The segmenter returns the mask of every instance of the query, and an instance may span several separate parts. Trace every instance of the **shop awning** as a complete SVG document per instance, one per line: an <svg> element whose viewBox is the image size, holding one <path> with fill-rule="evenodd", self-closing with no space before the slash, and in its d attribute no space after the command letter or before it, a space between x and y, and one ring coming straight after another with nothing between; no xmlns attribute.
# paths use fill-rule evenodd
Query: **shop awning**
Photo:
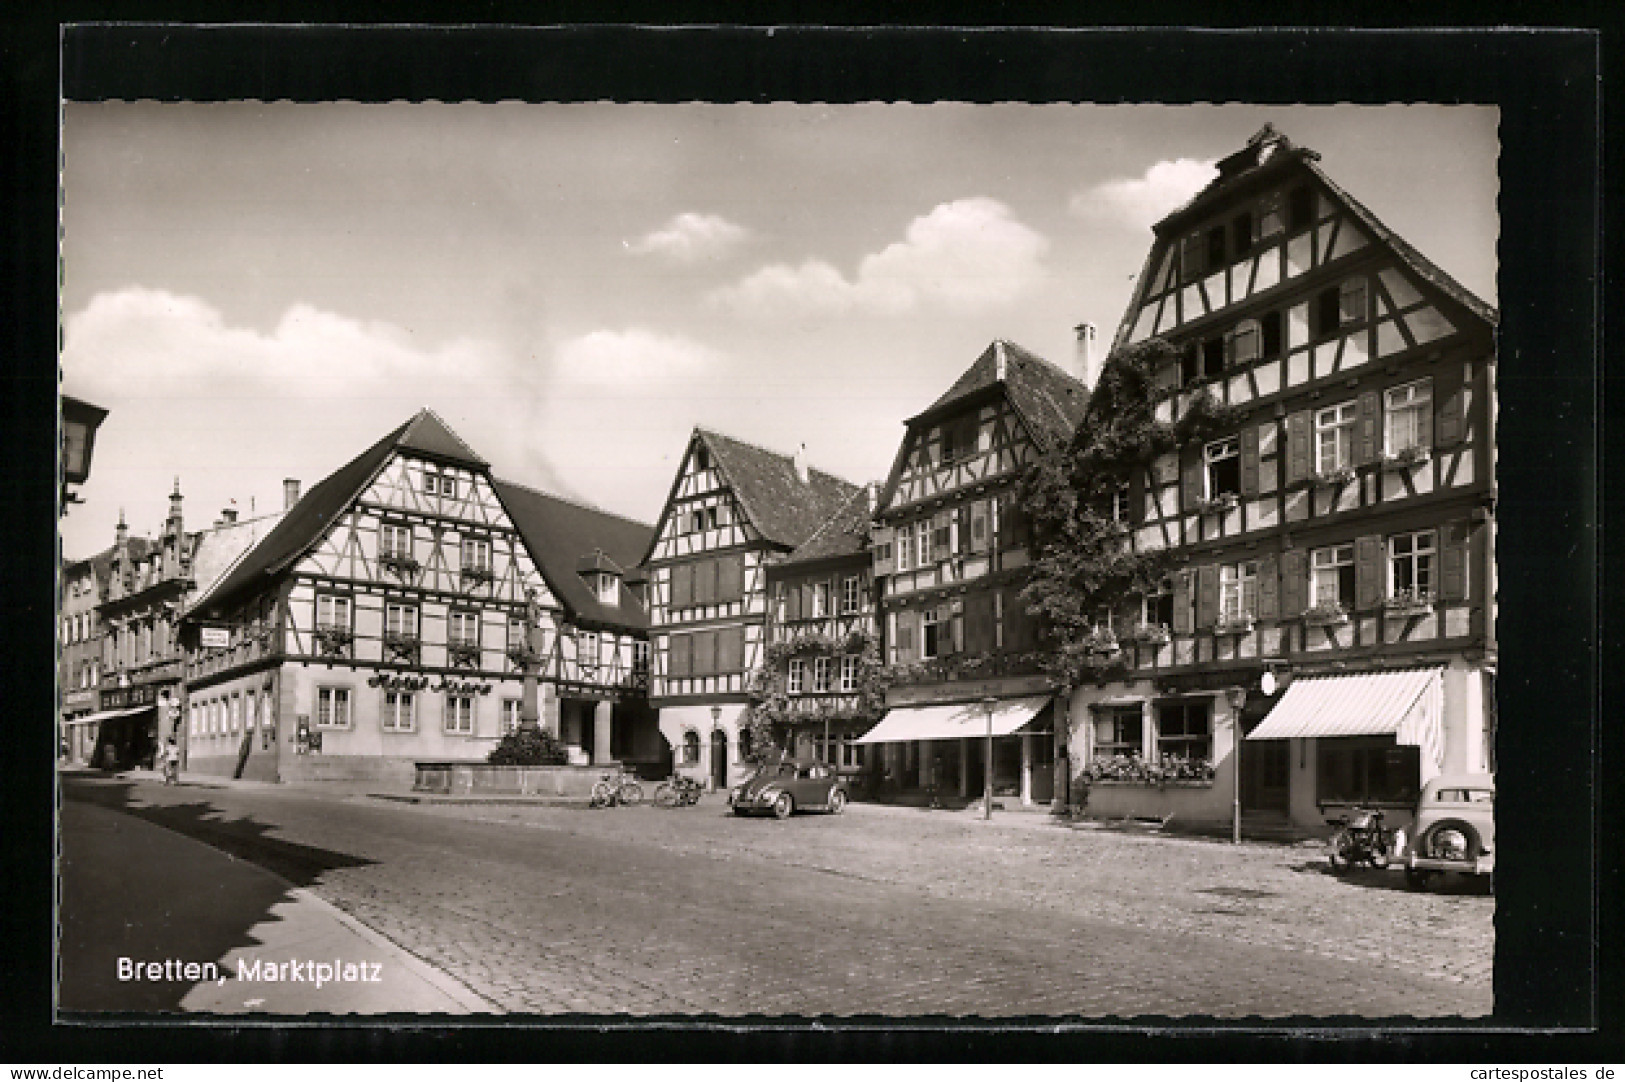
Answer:
<svg viewBox="0 0 1625 1082"><path fill-rule="evenodd" d="M986 737L988 733L988 714L980 702L893 708L865 735L855 742L862 744ZM1000 699L992 712L992 736L1008 736L1029 723L1051 700L1049 696Z"/></svg>
<svg viewBox="0 0 1625 1082"><path fill-rule="evenodd" d="M117 710L103 711L71 719L65 719L64 725L77 725L98 724L105 721L137 714L155 709L152 704Z"/></svg>
<svg viewBox="0 0 1625 1082"><path fill-rule="evenodd" d="M1295 678L1265 720L1245 739L1256 740L1394 735L1398 744L1420 747L1425 758L1436 763L1442 761L1442 668L1428 668L1367 673Z"/></svg>

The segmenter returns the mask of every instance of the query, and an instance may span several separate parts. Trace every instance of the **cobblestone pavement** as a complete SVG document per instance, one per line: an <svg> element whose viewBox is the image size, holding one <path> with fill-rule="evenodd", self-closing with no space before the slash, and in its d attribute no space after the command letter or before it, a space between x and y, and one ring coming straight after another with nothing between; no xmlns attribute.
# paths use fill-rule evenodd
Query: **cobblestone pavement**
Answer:
<svg viewBox="0 0 1625 1082"><path fill-rule="evenodd" d="M689 809L406 805L275 789L170 789L144 784L115 795L137 813L269 866L313 846L354 859L326 861L309 888L510 1011L546 1013L1160 1017L1482 1016L1492 1007L1493 898L1463 890L1427 895L1405 892L1397 872L1332 878L1320 850L1133 835L1060 826L1014 814L988 825L964 814L857 806L842 816L738 821L716 803ZM113 800L110 788L80 781L69 798Z"/></svg>

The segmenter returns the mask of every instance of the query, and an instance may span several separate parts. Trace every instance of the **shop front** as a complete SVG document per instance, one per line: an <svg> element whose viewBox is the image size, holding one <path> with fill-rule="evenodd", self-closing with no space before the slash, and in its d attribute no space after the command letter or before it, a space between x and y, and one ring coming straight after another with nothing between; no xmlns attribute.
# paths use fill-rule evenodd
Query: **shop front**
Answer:
<svg viewBox="0 0 1625 1082"><path fill-rule="evenodd" d="M113 771L153 765L157 744L158 711L154 704L101 711L69 720L64 725L71 760L93 767Z"/></svg>
<svg viewBox="0 0 1625 1082"><path fill-rule="evenodd" d="M981 797L991 787L992 797L1014 800L1024 806L1048 805L1054 793L1054 701L1051 695L1035 695L892 707L873 728L854 743L873 747L868 774L874 796L882 800L962 802Z"/></svg>

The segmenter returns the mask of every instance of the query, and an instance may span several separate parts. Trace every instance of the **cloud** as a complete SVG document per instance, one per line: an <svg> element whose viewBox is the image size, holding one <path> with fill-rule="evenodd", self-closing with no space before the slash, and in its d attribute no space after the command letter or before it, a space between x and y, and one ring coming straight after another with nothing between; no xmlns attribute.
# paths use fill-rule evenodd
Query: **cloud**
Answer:
<svg viewBox="0 0 1625 1082"><path fill-rule="evenodd" d="M1147 228L1192 197L1213 179L1215 167L1213 160L1180 159L1155 162L1142 177L1109 180L1075 193L1069 201L1069 212L1080 218L1113 221L1140 229Z"/></svg>
<svg viewBox="0 0 1625 1082"><path fill-rule="evenodd" d="M716 352L700 344L686 339L634 328L620 331L597 330L561 343L554 351L554 373L561 381L576 385L591 385L620 389L690 380L713 370L720 358Z"/></svg>
<svg viewBox="0 0 1625 1082"><path fill-rule="evenodd" d="M748 238L750 231L719 216L689 212L676 214L666 225L629 244L630 251L640 254L655 254L686 264L718 259L732 251Z"/></svg>
<svg viewBox="0 0 1625 1082"><path fill-rule="evenodd" d="M772 264L709 296L709 302L749 316L832 315L855 311L894 316L928 306L980 312L1010 303L1043 278L1042 258L1049 246L1047 239L1017 220L1005 204L982 196L942 204L908 224L904 239L862 259L850 280L826 260L810 259L797 266Z"/></svg>

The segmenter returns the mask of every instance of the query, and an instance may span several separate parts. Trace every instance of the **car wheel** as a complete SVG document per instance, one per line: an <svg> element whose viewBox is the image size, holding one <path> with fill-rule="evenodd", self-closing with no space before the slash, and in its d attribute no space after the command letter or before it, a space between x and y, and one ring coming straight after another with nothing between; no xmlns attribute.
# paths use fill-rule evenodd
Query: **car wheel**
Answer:
<svg viewBox="0 0 1625 1082"><path fill-rule="evenodd" d="M1475 861L1481 852L1481 842L1477 830L1470 824L1464 821L1453 819L1447 819L1434 824L1419 840L1420 852L1423 856L1439 858L1447 855L1435 851L1442 835L1452 832L1460 834L1463 840L1464 854L1463 860Z"/></svg>
<svg viewBox="0 0 1625 1082"><path fill-rule="evenodd" d="M1353 848L1353 841L1347 830L1340 830L1331 841L1328 851L1328 860L1332 871L1338 874L1343 874L1349 870L1351 862L1350 858Z"/></svg>
<svg viewBox="0 0 1625 1082"><path fill-rule="evenodd" d="M775 817L782 820L788 818L794 810L794 801L789 793L782 793L773 801L772 810Z"/></svg>
<svg viewBox="0 0 1625 1082"><path fill-rule="evenodd" d="M844 811L847 801L847 795L844 790L839 789L835 789L830 795L828 804L829 810L832 814L840 814Z"/></svg>

